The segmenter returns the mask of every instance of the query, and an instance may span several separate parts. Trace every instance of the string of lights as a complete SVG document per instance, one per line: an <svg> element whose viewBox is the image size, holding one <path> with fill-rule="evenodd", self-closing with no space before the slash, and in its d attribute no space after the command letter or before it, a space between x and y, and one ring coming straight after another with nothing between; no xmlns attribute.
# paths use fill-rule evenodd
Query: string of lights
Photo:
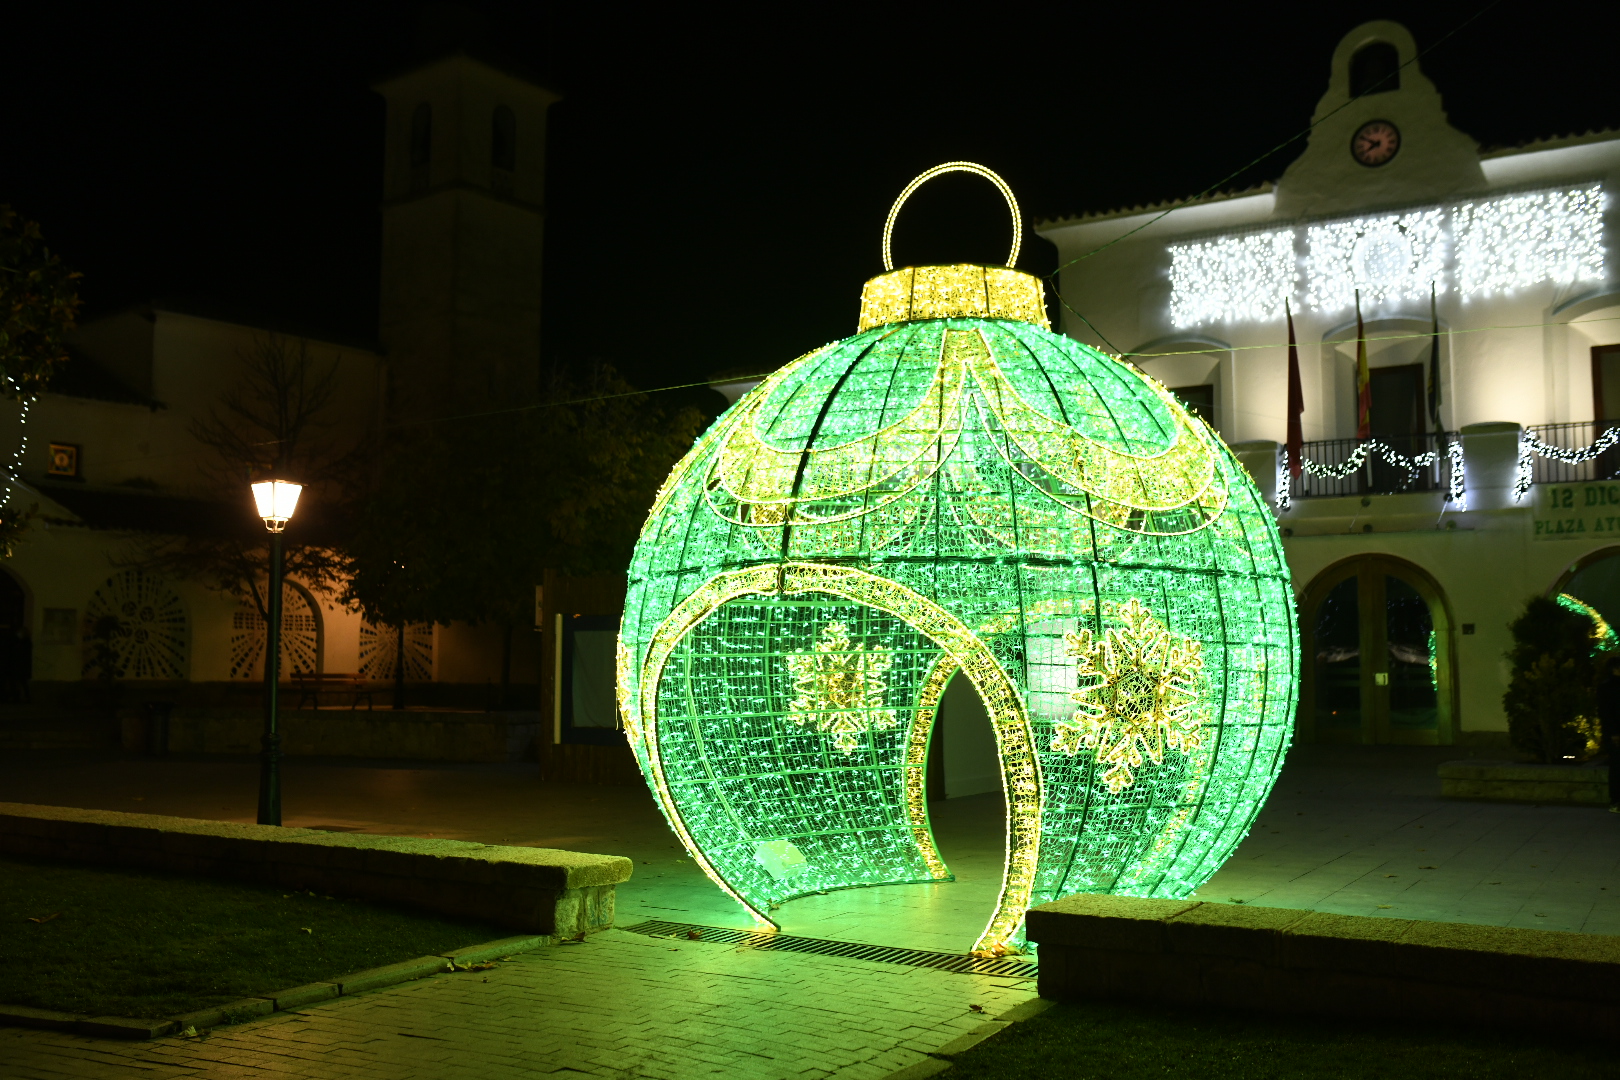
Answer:
<svg viewBox="0 0 1620 1080"><path fill-rule="evenodd" d="M400 422L386 425L390 430L421 425L499 416L595 402L766 379L771 371L750 375L738 375L626 392L517 406L510 408ZM1494 324L1489 326L1445 329L1439 332L1419 331L1369 336L1369 341L1389 342L1559 326L1569 326L1568 320L1519 324ZM1109 345L1109 353L1117 359L1129 361L1209 353L1214 348L1140 351L1118 350ZM1287 349L1287 341L1247 345L1221 346L1219 351L1235 353ZM1582 319L1583 326L1620 320L1620 315ZM1059 295L1059 303L1078 318L1085 317ZM142 455L141 460L172 455ZM174 451L174 455L192 451Z"/></svg>
<svg viewBox="0 0 1620 1080"><path fill-rule="evenodd" d="M1450 463L1446 500L1456 511L1466 510L1466 492L1463 448L1460 439L1449 439L1443 451L1435 450L1416 455L1404 455L1378 438L1361 442L1346 460L1337 465L1327 465L1302 457L1300 464L1303 471L1315 477L1337 480L1346 479L1360 469L1374 453L1390 466L1406 470L1409 483L1416 481L1420 470L1436 466L1443 454ZM1292 503L1292 479L1287 448L1279 454L1277 479L1278 505L1280 510L1287 511Z"/></svg>
<svg viewBox="0 0 1620 1080"><path fill-rule="evenodd" d="M28 442L28 423L31 410L36 398L29 396L21 399L21 409L19 417L19 438L18 445L6 467L7 477L7 485L4 497L0 499L0 511L10 507L14 491L18 488L20 481L19 471L26 454ZM14 380L7 379L14 390L17 384Z"/></svg>
<svg viewBox="0 0 1620 1080"><path fill-rule="evenodd" d="M1359 292L1363 304L1415 302L1431 295L1456 293L1463 301L1549 282L1559 285L1602 280L1605 275L1603 206L1606 198L1600 185L1525 193L1456 205L1350 219L1312 226L1233 235L1169 246L1172 324L1180 329L1206 323L1280 320L1285 296L1323 313L1349 309Z"/></svg>
<svg viewBox="0 0 1620 1080"><path fill-rule="evenodd" d="M1593 443L1577 448L1562 447L1546 442L1530 430L1523 431L1520 436L1515 485L1515 501L1521 501L1531 488L1533 476L1533 457L1540 457L1568 464L1580 464L1595 460L1620 442L1620 427L1609 427Z"/></svg>
<svg viewBox="0 0 1620 1080"><path fill-rule="evenodd" d="M1368 341L1386 342L1451 337L1482 333L1570 326L1569 320L1549 321L1520 324L1494 324L1476 327L1451 327L1437 331L1415 331L1391 334L1381 333L1367 336ZM1289 343L1285 340L1247 345L1205 345L1201 348L1143 351L1120 350L1109 344L1109 349L1116 358L1130 360L1205 354L1213 352L1245 352L1286 349ZM1086 317L1058 293L1056 297L1062 307L1081 320L1107 345L1107 341ZM1620 315L1582 319L1582 326L1620 320Z"/></svg>

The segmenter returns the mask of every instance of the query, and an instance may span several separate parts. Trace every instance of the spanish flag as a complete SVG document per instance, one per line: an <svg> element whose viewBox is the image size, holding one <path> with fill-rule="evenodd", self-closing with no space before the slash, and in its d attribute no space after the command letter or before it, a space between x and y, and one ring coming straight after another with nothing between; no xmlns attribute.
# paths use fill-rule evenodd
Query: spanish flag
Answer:
<svg viewBox="0 0 1620 1080"><path fill-rule="evenodd" d="M1359 302L1359 290L1356 290L1357 331L1356 360L1358 398L1358 419L1357 438L1363 440L1370 438L1370 423L1371 399L1370 376L1364 328Z"/></svg>

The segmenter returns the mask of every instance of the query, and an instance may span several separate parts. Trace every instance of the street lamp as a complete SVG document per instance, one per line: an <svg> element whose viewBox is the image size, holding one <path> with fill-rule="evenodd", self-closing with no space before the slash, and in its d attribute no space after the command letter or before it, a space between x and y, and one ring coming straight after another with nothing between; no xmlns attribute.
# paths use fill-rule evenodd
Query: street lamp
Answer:
<svg viewBox="0 0 1620 1080"><path fill-rule="evenodd" d="M258 513L271 535L271 560L268 593L268 629L265 660L266 697L265 726L262 743L259 800L257 822L262 825L281 825L280 758L280 737L277 729L278 705L280 637L282 617L283 567L283 530L292 517L303 485L281 480L269 480L251 484Z"/></svg>

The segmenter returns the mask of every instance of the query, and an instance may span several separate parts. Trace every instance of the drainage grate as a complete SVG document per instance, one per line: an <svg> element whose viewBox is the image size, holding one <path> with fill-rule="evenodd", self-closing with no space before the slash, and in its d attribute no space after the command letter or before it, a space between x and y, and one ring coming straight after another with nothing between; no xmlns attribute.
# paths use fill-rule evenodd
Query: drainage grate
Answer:
<svg viewBox="0 0 1620 1080"><path fill-rule="evenodd" d="M923 967L956 973L1035 978L1038 964L1030 957L983 958L965 955L800 937L776 933L754 932L658 920L650 920L621 929L650 936L686 939L695 930L705 942L746 945L758 949L797 952Z"/></svg>

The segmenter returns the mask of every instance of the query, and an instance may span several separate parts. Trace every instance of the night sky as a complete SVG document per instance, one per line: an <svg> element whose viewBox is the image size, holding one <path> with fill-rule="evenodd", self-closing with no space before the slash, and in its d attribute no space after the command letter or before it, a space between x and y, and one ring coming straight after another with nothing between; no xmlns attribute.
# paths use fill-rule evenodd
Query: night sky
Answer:
<svg viewBox="0 0 1620 1080"><path fill-rule="evenodd" d="M545 351L563 365L605 358L644 388L692 381L722 369L766 370L854 329L861 281L881 270L878 242L888 204L913 175L938 162L965 157L1001 171L1035 219L1195 194L1303 128L1326 85L1331 51L1342 33L1372 17L1404 21L1424 49L1480 13L1420 62L1441 90L1453 124L1488 146L1620 124L1620 86L1615 77L1616 5L1555 8L1533 3L1232 6L1108 5L1104 16L1085 5L728 6L729 19L614 4L467 3L482 19L484 48L534 73L566 97L551 112ZM266 324L362 342L375 339L383 104L369 84L417 59L424 44L419 3L342 2L321 4L38 6L8 10L1 77L0 199L41 222L51 246L83 274L88 315L153 298L185 299ZM911 201L896 233L896 264L1004 260L1009 230L999 196L984 181L957 175L932 183ZM1275 178L1303 144L1295 143L1227 186ZM1037 273L1054 267L1055 249L1031 237L1019 265Z"/></svg>

